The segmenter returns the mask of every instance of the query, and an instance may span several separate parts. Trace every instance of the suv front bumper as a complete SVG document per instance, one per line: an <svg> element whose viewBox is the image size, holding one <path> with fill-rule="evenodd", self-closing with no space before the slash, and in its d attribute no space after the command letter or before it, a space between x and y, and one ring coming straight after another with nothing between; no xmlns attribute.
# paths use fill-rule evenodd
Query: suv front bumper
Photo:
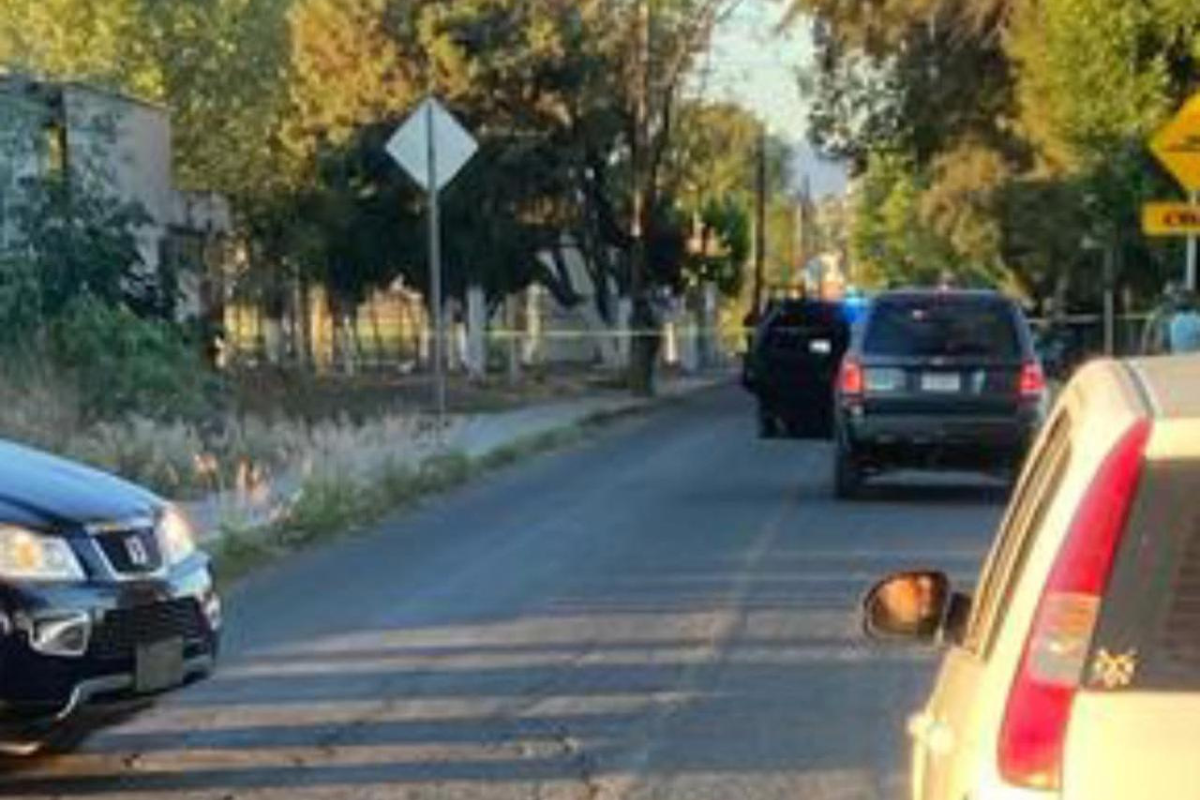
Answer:
<svg viewBox="0 0 1200 800"><path fill-rule="evenodd" d="M0 603L6 623L0 627L0 728L56 723L87 706L123 702L162 693L204 678L213 671L218 656L221 621L219 604L206 564L161 581L80 586L6 586L0 589ZM138 649L165 641L180 642L182 661L178 682L153 692L138 691ZM65 615L88 620L87 647L79 654L52 653L34 644L36 626L43 620L61 618Z"/></svg>

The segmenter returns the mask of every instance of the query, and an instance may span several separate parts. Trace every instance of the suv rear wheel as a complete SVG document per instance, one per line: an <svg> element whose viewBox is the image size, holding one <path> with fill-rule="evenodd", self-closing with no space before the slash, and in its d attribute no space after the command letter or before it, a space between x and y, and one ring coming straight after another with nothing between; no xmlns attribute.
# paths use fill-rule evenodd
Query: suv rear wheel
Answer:
<svg viewBox="0 0 1200 800"><path fill-rule="evenodd" d="M844 500L854 499L859 495L863 482L863 472L848 445L840 441L835 448L834 467L834 493L836 498Z"/></svg>
<svg viewBox="0 0 1200 800"><path fill-rule="evenodd" d="M758 411L758 425L759 437L763 439L772 439L777 438L780 434L780 424L778 419L769 409L760 404Z"/></svg>

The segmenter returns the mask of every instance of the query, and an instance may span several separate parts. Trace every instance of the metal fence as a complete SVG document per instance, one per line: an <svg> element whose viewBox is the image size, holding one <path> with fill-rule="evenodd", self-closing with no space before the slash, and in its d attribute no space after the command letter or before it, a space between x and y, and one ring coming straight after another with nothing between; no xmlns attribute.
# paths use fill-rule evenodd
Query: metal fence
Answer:
<svg viewBox="0 0 1200 800"><path fill-rule="evenodd" d="M1108 355L1123 357L1141 355L1144 332L1149 318L1148 313L1120 314L1114 319L1111 354L1109 351L1105 321L1102 315L1074 315L1056 319L1031 319L1039 350L1048 371L1058 377L1065 377L1081 364L1094 357Z"/></svg>

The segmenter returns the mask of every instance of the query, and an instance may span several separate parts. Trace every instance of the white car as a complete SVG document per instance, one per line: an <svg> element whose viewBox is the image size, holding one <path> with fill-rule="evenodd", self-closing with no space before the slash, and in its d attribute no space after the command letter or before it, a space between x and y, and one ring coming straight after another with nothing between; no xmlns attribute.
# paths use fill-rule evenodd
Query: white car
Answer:
<svg viewBox="0 0 1200 800"><path fill-rule="evenodd" d="M909 723L913 741L912 796L920 800L1090 800L1200 797L1200 453L1200 357L1091 363L1068 385L1034 447L972 597L956 591L942 572L912 572L892 576L875 587L863 602L864 626L874 638L942 643L947 650L929 702Z"/></svg>

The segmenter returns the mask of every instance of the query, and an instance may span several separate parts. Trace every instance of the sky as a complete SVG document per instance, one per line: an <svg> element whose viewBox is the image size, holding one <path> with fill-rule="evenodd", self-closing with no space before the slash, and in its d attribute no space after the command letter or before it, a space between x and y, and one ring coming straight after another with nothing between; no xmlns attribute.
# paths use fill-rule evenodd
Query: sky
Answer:
<svg viewBox="0 0 1200 800"><path fill-rule="evenodd" d="M819 159L808 144L806 132L807 109L798 87L797 71L812 59L813 53L806 27L800 22L786 35L776 32L785 4L776 0L742 0L736 11L718 29L708 61L704 89L706 96L716 100L732 100L750 109L766 121L772 133L791 143L795 149L794 176L799 186L807 175L815 196L844 192L846 183L845 171L839 165Z"/></svg>

